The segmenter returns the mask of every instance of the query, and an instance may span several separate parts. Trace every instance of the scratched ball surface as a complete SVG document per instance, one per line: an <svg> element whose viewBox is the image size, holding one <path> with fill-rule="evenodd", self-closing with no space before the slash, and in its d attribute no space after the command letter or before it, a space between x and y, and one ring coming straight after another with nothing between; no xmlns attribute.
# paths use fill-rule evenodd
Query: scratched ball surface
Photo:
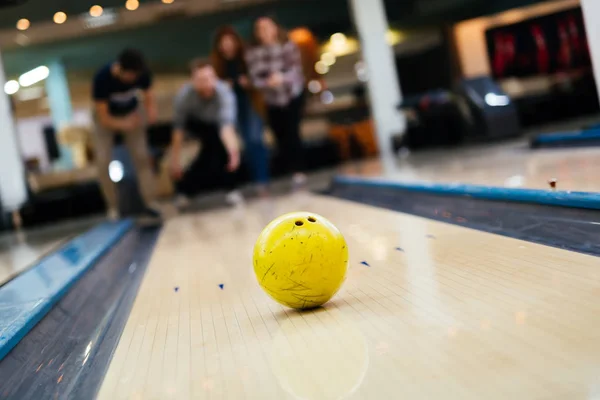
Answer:
<svg viewBox="0 0 600 400"><path fill-rule="evenodd" d="M348 266L348 249L345 239L339 231L330 221L319 215L307 212L294 212L277 218L267 225L258 238L254 248L253 262L255 274L260 285L267 294L278 302L288 307L297 309L312 308L322 305L334 296L344 282Z"/></svg>

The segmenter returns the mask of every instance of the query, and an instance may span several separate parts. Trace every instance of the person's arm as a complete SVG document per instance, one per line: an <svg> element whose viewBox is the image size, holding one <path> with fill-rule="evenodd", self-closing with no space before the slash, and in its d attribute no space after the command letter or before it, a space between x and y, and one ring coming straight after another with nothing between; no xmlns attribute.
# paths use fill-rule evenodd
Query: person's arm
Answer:
<svg viewBox="0 0 600 400"><path fill-rule="evenodd" d="M268 87L268 76L262 76L263 72L263 68L261 68L260 51L259 49L249 49L246 55L246 60L248 71L248 75L252 86L258 89L263 89Z"/></svg>
<svg viewBox="0 0 600 400"><path fill-rule="evenodd" d="M156 123L158 116L158 112L154 94L152 90L148 89L143 92L144 100L144 105L146 110L146 114L148 119L148 124L152 124Z"/></svg>
<svg viewBox="0 0 600 400"><path fill-rule="evenodd" d="M110 114L108 108L108 102L106 101L96 100L94 104L96 117L98 121L104 128L112 130L119 130L118 123Z"/></svg>
<svg viewBox="0 0 600 400"><path fill-rule="evenodd" d="M238 140L235 129L235 126L237 114L237 108L235 96L233 92L229 87L223 85L218 88L217 92L219 97L219 113L220 135L221 140L229 156L228 169L230 171L235 171L239 167L240 157L240 152Z"/></svg>
<svg viewBox="0 0 600 400"><path fill-rule="evenodd" d="M181 159L181 152L185 135L185 123L186 115L185 99L183 93L180 93L176 98L174 108L173 128L171 144L171 173L175 179L180 179L182 174Z"/></svg>
<svg viewBox="0 0 600 400"><path fill-rule="evenodd" d="M228 154L228 162L227 169L230 171L234 171L238 169L240 162L240 155L238 139L236 133L235 129L233 124L227 124L221 126L220 131L220 137L223 144Z"/></svg>
<svg viewBox="0 0 600 400"><path fill-rule="evenodd" d="M110 94L107 89L105 83L100 75L99 75L94 78L92 90L95 110L96 117L100 125L109 130L126 130L125 121L121 118L116 118L111 115L109 111L109 100Z"/></svg>

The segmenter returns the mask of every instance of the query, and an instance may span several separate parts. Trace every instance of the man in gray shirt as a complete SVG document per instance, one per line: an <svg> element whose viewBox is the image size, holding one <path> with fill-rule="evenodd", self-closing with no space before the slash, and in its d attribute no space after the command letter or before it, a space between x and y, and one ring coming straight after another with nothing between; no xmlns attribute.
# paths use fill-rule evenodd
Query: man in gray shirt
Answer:
<svg viewBox="0 0 600 400"><path fill-rule="evenodd" d="M191 65L191 81L182 87L175 100L174 129L172 139L171 171L176 184L178 194L188 197L196 194L202 190L222 186L232 191L229 197L231 201L236 202L242 197L235 191L236 185L235 173L240 163L240 152L235 127L237 113L235 96L227 84L217 79L216 73L211 65L201 61L193 61ZM184 172L181 166L181 148L186 134L201 141L202 149L196 158Z"/></svg>

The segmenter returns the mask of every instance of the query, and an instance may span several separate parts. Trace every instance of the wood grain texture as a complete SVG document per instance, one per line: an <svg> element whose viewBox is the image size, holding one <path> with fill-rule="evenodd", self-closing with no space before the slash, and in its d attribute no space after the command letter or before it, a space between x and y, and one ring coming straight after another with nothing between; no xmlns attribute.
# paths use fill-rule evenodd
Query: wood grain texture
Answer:
<svg viewBox="0 0 600 400"><path fill-rule="evenodd" d="M600 395L600 358L599 323L600 263L597 258L330 198L308 195L283 198L272 205L252 205L243 213L224 211L182 216L167 222L98 397L102 399L242 399L436 398L453 399L585 399ZM346 283L336 297L320 309L301 313L283 308L261 291L254 277L251 262L252 245L264 225L276 214L301 209L324 215L340 228L350 248L350 269Z"/></svg>
<svg viewBox="0 0 600 400"><path fill-rule="evenodd" d="M522 139L508 144L481 145L449 150L445 149L411 154L408 158L389 163L383 163L378 160L372 160L357 164L351 164L341 167L341 173L349 175L372 176L406 182L423 181L445 183L457 183L506 187L540 189L551 189L548 181L555 178L557 190L587 191L600 192L600 181L597 174L600 169L600 147L541 150L530 150Z"/></svg>

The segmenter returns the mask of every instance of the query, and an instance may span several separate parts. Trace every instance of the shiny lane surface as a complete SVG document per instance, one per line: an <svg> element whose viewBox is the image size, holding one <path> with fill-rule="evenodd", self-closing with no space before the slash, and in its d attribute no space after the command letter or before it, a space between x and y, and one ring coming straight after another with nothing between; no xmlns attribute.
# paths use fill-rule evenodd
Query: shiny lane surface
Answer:
<svg viewBox="0 0 600 400"><path fill-rule="evenodd" d="M0 288L0 360L45 316L50 309L88 269L92 267L103 254L130 229L132 222L128 221L111 223L107 222L71 240L57 251L43 258L33 267L9 282Z"/></svg>
<svg viewBox="0 0 600 400"><path fill-rule="evenodd" d="M411 182L418 181L471 184L517 188L550 189L548 180L556 178L558 190L587 191L600 192L600 180L598 176L600 169L600 147L557 149L545 149L529 150L523 141L506 144L481 146L461 149L446 149L412 154L400 161L385 163L375 160L348 166L341 168L341 174L380 177L394 180Z"/></svg>
<svg viewBox="0 0 600 400"><path fill-rule="evenodd" d="M597 258L326 197L301 195L278 200L275 204L252 205L245 211L216 211L179 217L168 222L160 237L131 314L99 394L100 399L272 398L277 399L399 398L490 399L591 399L600 391L600 344L598 340L600 271ZM302 313L283 308L262 292L252 271L251 255L255 239L271 217L294 210L306 210L326 216L345 234L350 251L350 271L341 292L322 308Z"/></svg>

